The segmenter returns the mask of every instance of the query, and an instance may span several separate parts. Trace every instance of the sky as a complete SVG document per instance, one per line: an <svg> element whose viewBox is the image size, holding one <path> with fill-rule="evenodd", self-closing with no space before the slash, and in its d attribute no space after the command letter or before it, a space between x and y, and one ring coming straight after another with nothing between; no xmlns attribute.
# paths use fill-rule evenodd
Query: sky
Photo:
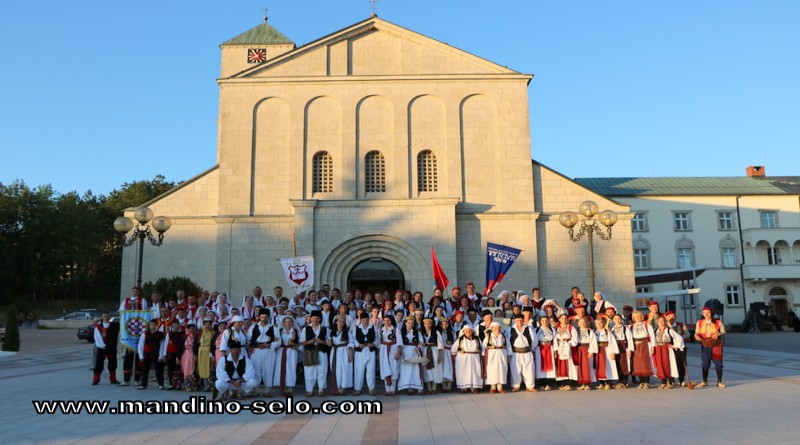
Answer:
<svg viewBox="0 0 800 445"><path fill-rule="evenodd" d="M800 176L800 2L793 0L573 1L378 0L377 16L517 71L535 76L529 86L532 158L570 177L708 176L743 176L748 165L764 165L768 176ZM106 194L127 182L150 179L159 174L176 183L191 178L216 164L219 62L219 44L261 23L267 6L269 23L300 46L367 18L372 11L369 0L216 0L123 2L103 0L62 1L20 0L0 2L0 184L20 179L32 187L49 184L58 192Z"/></svg>

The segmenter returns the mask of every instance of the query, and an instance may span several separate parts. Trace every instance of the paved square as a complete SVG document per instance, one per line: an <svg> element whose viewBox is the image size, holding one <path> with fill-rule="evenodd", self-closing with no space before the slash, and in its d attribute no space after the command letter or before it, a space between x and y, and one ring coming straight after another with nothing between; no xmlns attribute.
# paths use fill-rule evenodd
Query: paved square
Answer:
<svg viewBox="0 0 800 445"><path fill-rule="evenodd" d="M256 415L251 413L195 415L90 415L35 415L32 400L187 400L192 395L208 394L156 390L153 384L145 391L109 385L107 378L98 386L90 386L90 344L76 340L72 331L22 329L23 353L0 357L0 379L5 393L1 403L4 415L2 443L107 444L187 443L266 444L386 444L505 444L680 444L707 440L716 443L800 444L797 403L800 398L800 333L730 334L725 352L725 376L727 388L625 390L490 394L378 397L383 403L383 414L353 415ZM700 374L698 345L689 345L690 375L697 382ZM317 397L308 400L316 407L324 400ZM328 396L326 400L346 400Z"/></svg>

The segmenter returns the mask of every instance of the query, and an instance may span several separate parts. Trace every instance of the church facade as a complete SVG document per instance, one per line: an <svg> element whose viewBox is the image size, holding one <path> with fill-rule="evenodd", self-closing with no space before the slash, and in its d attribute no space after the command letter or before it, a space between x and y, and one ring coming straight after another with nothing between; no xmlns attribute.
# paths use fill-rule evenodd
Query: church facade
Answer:
<svg viewBox="0 0 800 445"><path fill-rule="evenodd" d="M188 276L206 289L230 293L236 303L256 285L287 287L278 258L314 255L316 288L325 283L341 289L405 289L422 291L428 299L433 288L431 246L454 286L473 281L480 292L485 282L486 242L516 247L524 251L497 290L541 288L544 295L562 301L573 285L589 290L587 241L572 242L558 220L559 212L576 209L587 198L621 214L610 241L594 240L597 285L614 303L632 302L635 289L629 207L599 195L531 159L528 95L532 75L522 74L374 16L299 47L267 23L262 24L222 44L217 164L147 204L156 214L170 217L174 223L160 248L145 248L144 281L154 281L163 276ZM121 291L125 294L135 280L136 246L124 249Z"/></svg>

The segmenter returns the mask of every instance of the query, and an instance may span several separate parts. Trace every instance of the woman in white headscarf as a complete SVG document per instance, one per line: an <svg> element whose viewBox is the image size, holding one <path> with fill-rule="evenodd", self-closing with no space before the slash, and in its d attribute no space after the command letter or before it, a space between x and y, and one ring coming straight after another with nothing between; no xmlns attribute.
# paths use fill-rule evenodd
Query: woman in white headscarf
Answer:
<svg viewBox="0 0 800 445"><path fill-rule="evenodd" d="M481 356L482 346L472 327L468 324L464 324L457 339L456 339L451 348L451 354L456 357L454 369L455 373L455 379L458 387L463 394L470 390L473 393L477 393L484 383L482 375Z"/></svg>

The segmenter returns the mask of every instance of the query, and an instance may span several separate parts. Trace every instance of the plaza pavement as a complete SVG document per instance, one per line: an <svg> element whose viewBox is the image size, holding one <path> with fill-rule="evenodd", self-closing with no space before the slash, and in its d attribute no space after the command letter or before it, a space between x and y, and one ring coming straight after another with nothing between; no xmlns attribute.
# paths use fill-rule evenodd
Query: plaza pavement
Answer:
<svg viewBox="0 0 800 445"><path fill-rule="evenodd" d="M109 385L107 378L98 386L90 386L89 358L92 345L76 339L74 331L22 329L22 353L0 356L0 382L4 391L0 404L3 415L0 443L109 444L195 444L215 443L238 444L380 444L384 443L433 444L678 444L704 442L719 444L800 444L800 333L729 334L725 354L725 380L729 387L664 390L557 391L498 395L486 394L378 397L383 403L383 414L361 415L257 415L245 412L235 415L35 415L31 400L115 400L128 399L159 400L186 400L192 393L157 390L152 383L147 391ZM698 345L690 344L690 377L696 382L700 375ZM318 406L322 399L312 398L311 403ZM304 389L296 388L299 400Z"/></svg>

